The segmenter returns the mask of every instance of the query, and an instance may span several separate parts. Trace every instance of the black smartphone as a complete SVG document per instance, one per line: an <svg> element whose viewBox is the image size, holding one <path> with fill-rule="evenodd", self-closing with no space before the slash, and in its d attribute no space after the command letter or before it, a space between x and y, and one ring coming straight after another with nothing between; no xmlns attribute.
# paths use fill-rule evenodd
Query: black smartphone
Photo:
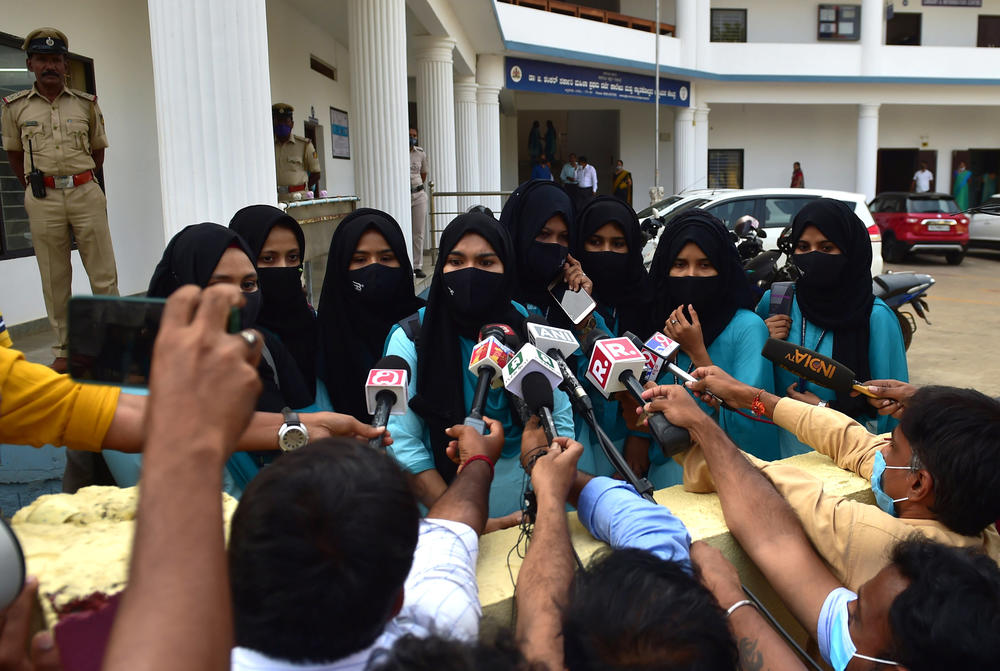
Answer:
<svg viewBox="0 0 1000 671"><path fill-rule="evenodd" d="M78 382L135 387L148 387L153 348L166 300L157 298L98 296L73 296L69 302L68 325L69 375ZM237 332L241 329L239 308L232 308L228 328L229 332Z"/></svg>
<svg viewBox="0 0 1000 671"><path fill-rule="evenodd" d="M795 282L790 282L785 281L772 283L769 306L769 316L780 315L790 315L794 296L795 286Z"/></svg>
<svg viewBox="0 0 1000 671"><path fill-rule="evenodd" d="M573 324L577 325L584 321L596 307L596 304L587 292L582 289L575 291L570 290L565 282L558 280L547 288L550 294Z"/></svg>

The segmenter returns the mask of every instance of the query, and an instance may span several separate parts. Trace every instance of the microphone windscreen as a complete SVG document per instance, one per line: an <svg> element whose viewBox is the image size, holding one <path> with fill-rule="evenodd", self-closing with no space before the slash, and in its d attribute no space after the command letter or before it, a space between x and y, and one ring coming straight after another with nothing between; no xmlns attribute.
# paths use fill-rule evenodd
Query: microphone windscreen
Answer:
<svg viewBox="0 0 1000 671"><path fill-rule="evenodd" d="M622 336L628 338L635 346L638 350L642 351L644 347L644 342L633 333L627 330Z"/></svg>
<svg viewBox="0 0 1000 671"><path fill-rule="evenodd" d="M387 355L378 361L373 367L373 369L396 370L402 370L406 371L408 377L412 374L409 366L405 359L397 355Z"/></svg>
<svg viewBox="0 0 1000 671"><path fill-rule="evenodd" d="M592 356L595 345L600 340L610 338L610 334L600 329L595 328L586 335L582 344L583 353L589 358Z"/></svg>
<svg viewBox="0 0 1000 671"><path fill-rule="evenodd" d="M523 397L527 405L532 411L536 411L542 407L546 407L552 410L554 406L554 401L552 388L548 379L541 372L531 372L526 375L523 380L521 389Z"/></svg>
<svg viewBox="0 0 1000 671"><path fill-rule="evenodd" d="M501 323L492 323L483 326L480 331L479 336L480 341L492 336L505 346L512 350L517 351L522 345L521 341L515 330L511 326Z"/></svg>
<svg viewBox="0 0 1000 671"><path fill-rule="evenodd" d="M820 386L840 392L852 392L855 376L854 372L846 366L813 350L769 337L762 351L762 356L785 369Z"/></svg>

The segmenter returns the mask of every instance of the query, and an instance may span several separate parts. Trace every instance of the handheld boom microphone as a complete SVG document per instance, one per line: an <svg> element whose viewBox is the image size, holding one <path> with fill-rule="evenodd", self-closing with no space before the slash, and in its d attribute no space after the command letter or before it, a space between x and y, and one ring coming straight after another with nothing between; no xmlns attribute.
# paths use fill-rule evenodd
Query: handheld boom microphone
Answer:
<svg viewBox="0 0 1000 671"><path fill-rule="evenodd" d="M407 394L410 371L409 365L402 357L390 355L380 359L369 373L365 388L368 413L374 415L370 426L377 427L386 426L389 415L399 415L407 413ZM382 436L369 440L369 447L382 450Z"/></svg>
<svg viewBox="0 0 1000 671"><path fill-rule="evenodd" d="M871 398L878 397L857 381L853 370L842 364L813 350L769 337L762 351L762 356L800 377L813 382L820 386L842 393L854 391Z"/></svg>
<svg viewBox="0 0 1000 671"><path fill-rule="evenodd" d="M494 323L483 328L480 341L474 346L470 359L469 370L478 376L477 383L471 407L468 415L463 423L476 429L481 435L485 435L485 423L483 419L483 410L490 387L495 386L494 381L499 379L499 373L514 353L500 341L505 335L504 328L510 330L509 326Z"/></svg>

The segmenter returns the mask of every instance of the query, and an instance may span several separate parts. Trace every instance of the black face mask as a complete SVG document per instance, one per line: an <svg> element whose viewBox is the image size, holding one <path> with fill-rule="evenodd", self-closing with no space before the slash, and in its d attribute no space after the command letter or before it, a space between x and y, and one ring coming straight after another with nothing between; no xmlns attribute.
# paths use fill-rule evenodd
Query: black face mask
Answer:
<svg viewBox="0 0 1000 671"><path fill-rule="evenodd" d="M712 306L719 301L722 284L720 276L716 275L708 277L668 277L668 286L670 295L677 304L685 306L692 304L696 311L706 314L712 312Z"/></svg>
<svg viewBox="0 0 1000 671"><path fill-rule="evenodd" d="M256 323L261 308L262 298L262 291L259 289L253 292L243 292L246 302L244 306L240 309L241 323L241 328L252 328Z"/></svg>
<svg viewBox="0 0 1000 671"><path fill-rule="evenodd" d="M580 262L584 270L593 282L595 290L603 293L613 291L625 281L629 275L628 271L629 263L629 255L625 253L611 252L585 252L580 253Z"/></svg>
<svg viewBox="0 0 1000 671"><path fill-rule="evenodd" d="M406 279L405 269L401 267L391 267L378 263L373 263L361 268L349 271L348 276L350 287L349 295L364 304L373 305L383 304L399 294L400 283Z"/></svg>
<svg viewBox="0 0 1000 671"><path fill-rule="evenodd" d="M557 243L545 243L533 241L526 252L525 266L529 279L547 286L561 270L566 260L568 253L568 247Z"/></svg>
<svg viewBox="0 0 1000 671"><path fill-rule="evenodd" d="M818 251L792 255L793 262L802 272L802 276L798 281L802 286L819 289L834 289L841 281L847 265L847 257L842 254L829 254Z"/></svg>
<svg viewBox="0 0 1000 671"><path fill-rule="evenodd" d="M258 274L260 290L263 294L263 304L276 304L283 301L289 301L297 299L303 293L302 282L302 267L263 267L258 269Z"/></svg>
<svg viewBox="0 0 1000 671"><path fill-rule="evenodd" d="M477 268L468 267L442 274L450 306L459 318L465 321L475 321L490 316L498 302L504 282L504 275Z"/></svg>

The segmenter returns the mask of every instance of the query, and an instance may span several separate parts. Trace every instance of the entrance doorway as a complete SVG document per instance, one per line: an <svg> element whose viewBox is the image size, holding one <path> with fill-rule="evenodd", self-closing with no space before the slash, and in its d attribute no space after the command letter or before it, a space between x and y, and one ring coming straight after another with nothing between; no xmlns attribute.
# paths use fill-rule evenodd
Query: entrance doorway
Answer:
<svg viewBox="0 0 1000 671"><path fill-rule="evenodd" d="M959 163L964 163L967 169L971 174L967 180L968 184L968 207L972 207L980 204L999 191L997 181L1000 170L1000 149L970 149L962 151L953 151L951 171L946 188L943 182L941 189L951 192L954 187Z"/></svg>
<svg viewBox="0 0 1000 671"><path fill-rule="evenodd" d="M614 172L614 163L619 157L619 110L518 110L518 183L528 180L533 166L531 145L533 123L538 120L541 144L544 152L547 121L551 121L556 133L556 144L554 156L549 156L551 171L555 180L559 182L559 174L571 153L586 157L597 173L599 194L609 194Z"/></svg>
<svg viewBox="0 0 1000 671"><path fill-rule="evenodd" d="M989 47L993 48L1000 47L1000 16L984 15L979 15L978 20L977 47Z"/></svg>
<svg viewBox="0 0 1000 671"><path fill-rule="evenodd" d="M886 21L886 32L885 45L921 45L921 27L922 13L905 13L895 12L892 19Z"/></svg>
<svg viewBox="0 0 1000 671"><path fill-rule="evenodd" d="M891 191L909 191L912 183L914 173L918 170L921 162L926 162L932 173L937 171L937 150L910 149L882 149L878 151L877 168L876 193ZM946 188L947 180L940 187L935 173L935 180L932 186L933 191Z"/></svg>

